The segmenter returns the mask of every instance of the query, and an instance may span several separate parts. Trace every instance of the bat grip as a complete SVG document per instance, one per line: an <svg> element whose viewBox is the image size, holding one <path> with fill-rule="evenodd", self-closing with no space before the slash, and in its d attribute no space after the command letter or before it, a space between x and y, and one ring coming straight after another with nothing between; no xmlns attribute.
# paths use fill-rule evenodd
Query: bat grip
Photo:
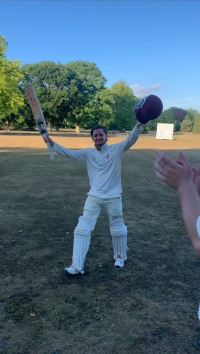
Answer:
<svg viewBox="0 0 200 354"><path fill-rule="evenodd" d="M47 141L48 151L49 149L50 159L53 160L54 160L54 157L51 146L50 145L49 141Z"/></svg>
<svg viewBox="0 0 200 354"><path fill-rule="evenodd" d="M48 140L47 134L45 133L46 134L42 134L45 139L47 139L47 145L49 152L51 161L52 160L54 160L54 156L52 150L52 149Z"/></svg>

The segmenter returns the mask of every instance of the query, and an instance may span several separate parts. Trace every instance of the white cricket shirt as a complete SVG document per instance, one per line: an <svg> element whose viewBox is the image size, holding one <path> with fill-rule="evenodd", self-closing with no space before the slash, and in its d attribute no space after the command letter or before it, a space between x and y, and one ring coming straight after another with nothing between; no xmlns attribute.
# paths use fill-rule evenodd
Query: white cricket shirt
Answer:
<svg viewBox="0 0 200 354"><path fill-rule="evenodd" d="M135 144L143 128L141 126L139 129L135 126L131 132L124 141L114 144L110 145L106 142L101 148L100 152L96 147L92 148L87 148L79 150L72 150L64 147L54 142L54 146L53 148L57 153L70 158L81 160L86 162L90 185L90 190L88 193L88 195L96 196L102 198L112 198L118 196L122 193L121 180L121 159L123 152L127 151L131 146Z"/></svg>

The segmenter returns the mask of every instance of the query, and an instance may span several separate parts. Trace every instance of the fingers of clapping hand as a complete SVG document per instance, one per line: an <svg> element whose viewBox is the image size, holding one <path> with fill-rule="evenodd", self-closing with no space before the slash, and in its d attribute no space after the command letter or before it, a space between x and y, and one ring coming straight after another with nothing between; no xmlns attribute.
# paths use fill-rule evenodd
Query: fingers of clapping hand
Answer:
<svg viewBox="0 0 200 354"><path fill-rule="evenodd" d="M167 180L166 179L164 175L163 176L161 169L160 171L157 169L155 169L155 174L157 177L158 178L163 181Z"/></svg>
<svg viewBox="0 0 200 354"><path fill-rule="evenodd" d="M156 155L156 157L154 163L155 169L155 173L158 178L163 181L165 181L166 169L169 163L169 159L161 152L158 152Z"/></svg>
<svg viewBox="0 0 200 354"><path fill-rule="evenodd" d="M182 152L179 152L179 155L177 160L175 160L175 161L169 158L165 155L162 153L158 153L156 156L156 161L158 161L160 165L160 166L167 167L167 166L172 168L176 168L178 167L177 164L183 167L191 167L188 161ZM195 167L194 170L195 172ZM199 170L200 172L200 167Z"/></svg>
<svg viewBox="0 0 200 354"><path fill-rule="evenodd" d="M200 165L199 163L197 167L193 166L191 166L193 174L194 175L198 175L196 174L200 175Z"/></svg>
<svg viewBox="0 0 200 354"><path fill-rule="evenodd" d="M162 153L158 152L160 153L157 153L156 158L154 163L155 167L155 173L158 178L163 181L169 184L172 184L172 180L173 182L175 176L174 175L176 171L176 173L181 169L185 167L182 166L182 162L172 160ZM173 188L175 188L174 185Z"/></svg>
<svg viewBox="0 0 200 354"><path fill-rule="evenodd" d="M195 173L196 173L198 169L194 166L192 166L192 172Z"/></svg>
<svg viewBox="0 0 200 354"><path fill-rule="evenodd" d="M158 166L158 165L160 166L164 166L165 164L165 157L166 157L162 152L158 152L156 155L155 162L155 166L159 167Z"/></svg>
<svg viewBox="0 0 200 354"><path fill-rule="evenodd" d="M193 180L196 185L197 180L200 180L200 163L197 167L197 168L193 166L192 167ZM198 182L199 184L199 181Z"/></svg>
<svg viewBox="0 0 200 354"><path fill-rule="evenodd" d="M186 167L186 166L190 165L187 159L183 153L181 152L179 152L178 160L180 164Z"/></svg>
<svg viewBox="0 0 200 354"><path fill-rule="evenodd" d="M172 166L175 164L175 161L172 160L165 155L161 152L159 152L156 154L155 165L156 169L160 170L160 173L162 169L163 171Z"/></svg>

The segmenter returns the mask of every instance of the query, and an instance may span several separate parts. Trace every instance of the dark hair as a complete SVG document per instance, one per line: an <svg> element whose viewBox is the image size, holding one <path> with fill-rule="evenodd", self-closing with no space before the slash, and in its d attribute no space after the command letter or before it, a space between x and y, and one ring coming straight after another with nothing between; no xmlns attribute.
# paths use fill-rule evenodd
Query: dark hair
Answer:
<svg viewBox="0 0 200 354"><path fill-rule="evenodd" d="M93 136L93 134L94 130L101 129L103 130L106 135L107 135L107 131L105 127L101 125L95 125L91 130L90 134L91 132L91 136Z"/></svg>

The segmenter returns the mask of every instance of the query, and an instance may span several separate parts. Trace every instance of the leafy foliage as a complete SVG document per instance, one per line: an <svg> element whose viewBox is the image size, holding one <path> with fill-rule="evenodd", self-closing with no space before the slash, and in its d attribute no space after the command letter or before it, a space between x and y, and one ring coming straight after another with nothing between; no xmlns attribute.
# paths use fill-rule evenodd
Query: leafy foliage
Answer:
<svg viewBox="0 0 200 354"><path fill-rule="evenodd" d="M133 108L139 99L134 94L129 86L125 81L121 80L113 84L111 88L105 87L106 83L106 79L102 74L99 68L92 62L80 61L73 61L66 64L56 63L49 61L44 61L32 64L26 64L20 70L20 62L15 60L7 60L6 55L7 43L5 37L0 36L0 127L6 122L11 123L13 127L18 128L27 127L32 128L35 124L27 99L24 94L24 89L27 84L32 84L35 88L43 110L49 128L53 127L57 129L63 126L76 127L78 132L79 127L89 128L97 123L105 125L108 129L121 130L130 130L137 121L133 114ZM144 128L144 132L157 129L157 123L174 123L174 131L190 131L193 127L193 131L200 132L199 112L192 109L186 110L176 107L172 107L162 112L156 120L148 122Z"/></svg>
<svg viewBox="0 0 200 354"><path fill-rule="evenodd" d="M200 112L199 114L196 110L194 113L194 119L193 132L200 133Z"/></svg>
<svg viewBox="0 0 200 354"><path fill-rule="evenodd" d="M19 82L23 79L23 75L20 70L20 61L14 60L8 60L6 57L6 53L7 45L5 37L0 36L0 124L2 124L5 119L12 113L17 113L19 108L24 106L24 100L19 88Z"/></svg>
<svg viewBox="0 0 200 354"><path fill-rule="evenodd" d="M186 116L187 114L194 123L194 119L195 115L199 113L197 110L189 109L190 110L186 110Z"/></svg>
<svg viewBox="0 0 200 354"><path fill-rule="evenodd" d="M160 116L156 119L152 121L150 121L145 125L147 126L149 130L156 130L157 128L157 123L163 123L174 124L175 119L174 118L173 109L171 108L162 112Z"/></svg>
<svg viewBox="0 0 200 354"><path fill-rule="evenodd" d="M104 88L105 80L100 71L94 63L83 62L79 61L70 63L66 65L58 63L44 61L36 64L28 64L22 67L25 78L22 84L23 89L28 84L33 84L35 88L43 110L45 118L52 126L58 128L62 125L77 126L81 125L82 126L89 124L90 120L94 118L89 115L90 111L91 103Z"/></svg>
<svg viewBox="0 0 200 354"><path fill-rule="evenodd" d="M54 62L44 61L39 63L33 64L28 64L23 66L22 69L25 78L21 85L23 89L27 84L32 84L35 88L44 113L45 118L47 123L51 124L55 127L59 127L62 122L64 118L65 113L65 109L68 95L66 85L66 71L64 65L60 64L55 64Z"/></svg>
<svg viewBox="0 0 200 354"><path fill-rule="evenodd" d="M179 131L181 127L181 123L183 120L186 114L186 111L180 108L175 107L171 107L170 109L164 110L158 118L152 121L149 121L146 125L149 130L156 130L157 128L157 123L163 123L174 124L174 129L175 131ZM184 117L183 115L184 113Z"/></svg>
<svg viewBox="0 0 200 354"><path fill-rule="evenodd" d="M187 112L183 109L175 107L171 107L173 108L169 108L171 109L173 113L174 119L180 122L182 122L185 118L185 117L187 114Z"/></svg>
<svg viewBox="0 0 200 354"><path fill-rule="evenodd" d="M192 127L193 123L189 116L187 115L186 115L184 120L182 121L181 126L181 131L184 132L190 132L192 131Z"/></svg>
<svg viewBox="0 0 200 354"><path fill-rule="evenodd" d="M68 110L66 118L66 123L76 126L86 126L90 125L93 121L97 121L100 119L97 117L100 113L100 117L105 108L106 111L108 107L103 104L103 101L105 104L104 95L101 95L101 91L105 89L106 80L99 69L95 63L89 62L77 61L66 63L66 68L68 73L67 78L68 102Z"/></svg>
<svg viewBox="0 0 200 354"><path fill-rule="evenodd" d="M131 89L128 84L124 81L120 80L111 86L111 92L113 93L115 104L114 102L113 109L113 121L110 125L111 130L112 129L125 130L131 130L135 124L136 123L136 119L133 114L133 109L138 100L134 95Z"/></svg>
<svg viewBox="0 0 200 354"><path fill-rule="evenodd" d="M109 88L105 88L100 92L96 94L93 100L91 100L85 108L86 113L90 118L85 126L86 128L98 124L104 125L105 127L110 128L111 125L113 121L113 106L115 102L114 100L114 96L112 92Z"/></svg>
<svg viewBox="0 0 200 354"><path fill-rule="evenodd" d="M6 38L4 36L0 36L0 59L6 58L5 57L5 55L7 47L8 43L7 45Z"/></svg>

